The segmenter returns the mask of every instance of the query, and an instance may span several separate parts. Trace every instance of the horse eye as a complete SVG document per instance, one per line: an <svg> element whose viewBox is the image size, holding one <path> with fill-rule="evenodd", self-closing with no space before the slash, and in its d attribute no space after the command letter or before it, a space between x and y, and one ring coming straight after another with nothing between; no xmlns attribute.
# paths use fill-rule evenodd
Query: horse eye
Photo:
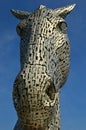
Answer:
<svg viewBox="0 0 86 130"><path fill-rule="evenodd" d="M58 25L61 30L62 31L66 31L67 30L67 26L66 22L61 22L59 23L58 24Z"/></svg>
<svg viewBox="0 0 86 130"><path fill-rule="evenodd" d="M45 91L48 96L51 100L54 100L56 91L55 88L54 84L52 84L54 83L50 81L46 89L46 91Z"/></svg>
<svg viewBox="0 0 86 130"><path fill-rule="evenodd" d="M18 25L16 28L16 30L19 36L23 36L23 35L25 31L25 26L23 25Z"/></svg>

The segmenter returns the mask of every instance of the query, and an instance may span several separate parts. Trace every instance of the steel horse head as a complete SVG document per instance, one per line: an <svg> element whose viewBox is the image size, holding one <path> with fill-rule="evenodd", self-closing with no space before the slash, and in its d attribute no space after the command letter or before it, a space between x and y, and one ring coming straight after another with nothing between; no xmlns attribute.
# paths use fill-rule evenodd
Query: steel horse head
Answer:
<svg viewBox="0 0 86 130"><path fill-rule="evenodd" d="M70 65L70 47L68 38L67 33L67 24L65 21L65 19L70 12L71 12L75 5L75 4L72 5L56 9L47 9L45 6L41 5L38 9L31 13L23 11L15 10L11 10L13 15L20 20L20 23L18 24L16 29L21 41L20 44L20 57L21 69L15 80L13 90L13 99L15 108L17 112L18 118L18 120L14 128L14 130L60 130L60 119L59 96L60 88L63 86L67 79Z"/></svg>

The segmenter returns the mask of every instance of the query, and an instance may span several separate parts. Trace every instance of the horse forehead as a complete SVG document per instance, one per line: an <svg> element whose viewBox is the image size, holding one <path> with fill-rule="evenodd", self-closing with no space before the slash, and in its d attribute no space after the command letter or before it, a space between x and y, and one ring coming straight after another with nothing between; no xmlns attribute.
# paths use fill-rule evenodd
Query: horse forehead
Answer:
<svg viewBox="0 0 86 130"><path fill-rule="evenodd" d="M32 22L40 19L40 21L45 19L45 17L48 21L50 18L55 18L55 13L54 15L53 10L45 8L43 8L39 9L41 8L38 9L31 13L30 14L27 19L27 21L28 21Z"/></svg>
<svg viewBox="0 0 86 130"><path fill-rule="evenodd" d="M52 25L57 22L58 23L60 21L66 21L64 19L55 13L52 9L47 9L45 6L41 7L41 6L33 12L29 14L29 16L25 19L21 20L20 23L25 24L29 25L27 24L33 24L34 22L34 24L33 28L35 25L35 23L40 24L41 22L41 24L50 22L51 24Z"/></svg>

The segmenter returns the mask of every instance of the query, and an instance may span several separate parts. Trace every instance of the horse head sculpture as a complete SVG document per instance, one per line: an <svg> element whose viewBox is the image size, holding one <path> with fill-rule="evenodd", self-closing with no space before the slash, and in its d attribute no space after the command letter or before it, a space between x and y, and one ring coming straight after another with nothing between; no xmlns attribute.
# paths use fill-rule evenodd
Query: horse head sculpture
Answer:
<svg viewBox="0 0 86 130"><path fill-rule="evenodd" d="M21 69L15 80L13 90L13 100L15 108L17 112L18 118L18 120L15 126L14 130L60 130L60 109L59 104L60 106L59 98L60 88L63 86L67 79L70 65L70 49L69 40L67 34L67 24L65 21L66 16L72 11L75 5L75 4L72 5L56 9L47 9L45 6L41 5L38 9L31 13L23 11L15 10L11 10L13 15L20 20L20 23L18 24L16 29L21 41L20 44L20 57Z"/></svg>

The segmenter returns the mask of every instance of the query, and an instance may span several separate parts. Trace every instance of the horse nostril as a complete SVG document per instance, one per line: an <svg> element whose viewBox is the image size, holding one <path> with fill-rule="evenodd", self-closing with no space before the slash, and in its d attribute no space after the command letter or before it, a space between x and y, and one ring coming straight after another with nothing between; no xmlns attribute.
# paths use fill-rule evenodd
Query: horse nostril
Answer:
<svg viewBox="0 0 86 130"><path fill-rule="evenodd" d="M48 85L45 91L47 95L48 95L51 100L54 100L56 91L55 88L55 87L52 81L48 81L50 82L50 85Z"/></svg>

